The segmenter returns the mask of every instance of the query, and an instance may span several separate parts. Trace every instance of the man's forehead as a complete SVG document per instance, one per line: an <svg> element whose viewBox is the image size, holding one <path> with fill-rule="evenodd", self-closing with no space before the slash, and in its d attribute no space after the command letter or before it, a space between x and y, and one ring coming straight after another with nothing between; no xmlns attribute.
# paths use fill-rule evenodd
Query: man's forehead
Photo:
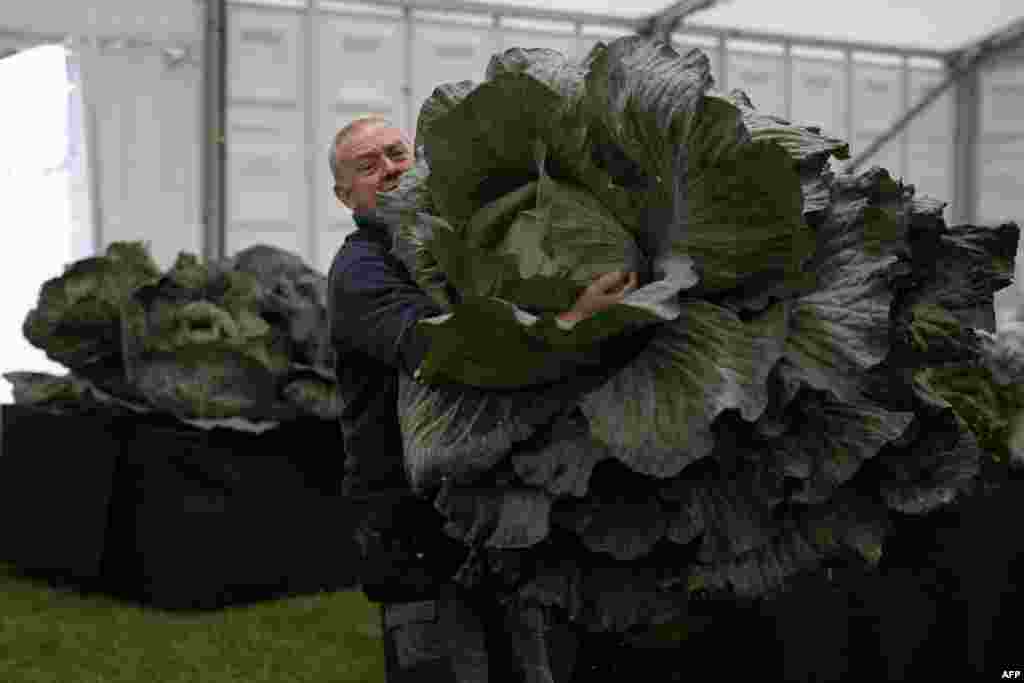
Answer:
<svg viewBox="0 0 1024 683"><path fill-rule="evenodd" d="M381 124L374 124L358 129L341 144L338 149L339 155L346 158L353 158L368 152L378 151L382 148L398 142L407 142L406 137L401 129Z"/></svg>

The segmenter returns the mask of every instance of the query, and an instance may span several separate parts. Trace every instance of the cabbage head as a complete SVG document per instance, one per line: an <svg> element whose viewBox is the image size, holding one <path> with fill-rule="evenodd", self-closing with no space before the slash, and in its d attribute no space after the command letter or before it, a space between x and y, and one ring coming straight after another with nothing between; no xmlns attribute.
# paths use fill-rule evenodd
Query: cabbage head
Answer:
<svg viewBox="0 0 1024 683"><path fill-rule="evenodd" d="M286 333L266 323L258 305L260 292L255 276L224 263L202 263L195 255L182 252L171 269L155 282L135 288L123 303L122 327L124 359L127 378L156 410L184 419L215 419L241 416L261 420L273 415L279 387L290 367L290 345Z"/></svg>

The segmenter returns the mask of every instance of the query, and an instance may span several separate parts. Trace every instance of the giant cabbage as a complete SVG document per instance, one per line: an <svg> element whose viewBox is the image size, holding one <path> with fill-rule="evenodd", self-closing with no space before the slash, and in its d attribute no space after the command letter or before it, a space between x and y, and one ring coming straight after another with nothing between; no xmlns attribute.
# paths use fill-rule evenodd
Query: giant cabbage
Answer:
<svg viewBox="0 0 1024 683"><path fill-rule="evenodd" d="M417 129L417 163L393 192L380 194L378 212L393 219L393 251L445 313L418 323L433 342L414 378L400 376L399 416L410 483L448 518L448 532L471 550L455 579L471 587L485 579L512 608L554 610L594 630L624 631L682 618L693 593L757 597L777 588L798 572L845 559L877 564L882 556L889 512L922 514L971 489L984 451L1003 433L997 403L967 400L967 389L992 379L982 375L981 329L993 329L992 294L1010 282L1017 227L945 226L942 206L876 167L856 176L834 176L827 161L849 155L845 142L757 110L744 93L715 91L705 56L696 49L682 56L665 44L629 37L598 45L578 64L551 50L514 48L492 58L483 81L441 85L424 105ZM642 285L620 303L574 326L555 319L597 275L615 269L637 271Z"/></svg>
<svg viewBox="0 0 1024 683"><path fill-rule="evenodd" d="M229 419L263 423L309 416L335 420L341 411L335 385L332 351L327 338L326 277L306 265L299 256L268 245L254 245L221 262L206 263L183 251L168 272L162 274L141 242L114 242L103 254L72 263L63 274L43 284L36 307L27 314L23 328L28 341L71 371L62 378L39 373L8 373L16 402L60 412L106 407L106 411L161 412L188 421Z"/></svg>

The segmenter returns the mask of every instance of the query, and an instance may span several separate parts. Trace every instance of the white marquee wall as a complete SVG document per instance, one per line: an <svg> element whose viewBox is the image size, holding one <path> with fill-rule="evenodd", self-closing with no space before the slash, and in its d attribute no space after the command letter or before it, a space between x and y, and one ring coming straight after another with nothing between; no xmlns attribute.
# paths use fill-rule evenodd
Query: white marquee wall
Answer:
<svg viewBox="0 0 1024 683"><path fill-rule="evenodd" d="M302 11L234 4L229 17L232 64L229 92L232 121L228 139L230 207L227 246L229 253L261 240L296 250L323 272L353 225L348 211L335 201L323 156L330 139L341 126L364 113L388 114L412 132L419 107L438 83L482 78L491 54L510 47L549 47L580 58L597 42L625 34L625 30L586 26L578 35L572 22L534 22L412 11L408 23L399 7L360 12L348 3L344 12L323 12L307 22ZM856 59L852 85L842 52L824 56L796 50L787 58L780 46L761 47L729 42L724 50L706 36L678 35L677 48L699 47L707 53L720 88L743 88L760 109L808 123L851 141L854 152L868 144L900 116L911 99L942 78L941 65L913 63L906 73L909 90L905 98L903 62L876 64ZM952 200L952 94L948 94L903 135L884 147L874 161L917 185L920 192ZM301 45L313 42L315 61L305 73ZM305 173L299 171L301 148L312 161Z"/></svg>
<svg viewBox="0 0 1024 683"><path fill-rule="evenodd" d="M200 204L201 170L201 107L202 75L198 60L171 66L161 52L144 47L107 47L83 44L72 50L81 67L83 96L91 113L88 141L93 147L90 172L95 174L93 228L102 250L113 241L147 240L154 259L163 269L171 266L181 250L201 255L203 230Z"/></svg>
<svg viewBox="0 0 1024 683"><path fill-rule="evenodd" d="M1024 224L1024 53L1014 57L1002 59L997 65L984 71L980 78L981 92L977 171L978 187L978 217L979 221L994 222L1013 218Z"/></svg>

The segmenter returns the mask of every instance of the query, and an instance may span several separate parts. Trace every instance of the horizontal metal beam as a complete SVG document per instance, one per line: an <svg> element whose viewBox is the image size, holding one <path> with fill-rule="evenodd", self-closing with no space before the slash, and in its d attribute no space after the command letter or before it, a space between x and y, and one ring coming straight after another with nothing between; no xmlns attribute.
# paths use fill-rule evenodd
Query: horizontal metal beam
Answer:
<svg viewBox="0 0 1024 683"><path fill-rule="evenodd" d="M45 33L24 29L4 28L0 27L0 39L7 38L29 42L41 43L65 43L69 41L81 41L96 45L105 49L122 45L126 48L134 49L143 48L155 48L161 50L191 48L198 49L202 42L200 38L192 41L182 40L154 40L148 37L128 34L78 34L73 32L65 33Z"/></svg>
<svg viewBox="0 0 1024 683"><path fill-rule="evenodd" d="M32 31L7 28L0 28L0 39L6 38L20 41L33 42L59 43L64 41L67 36L60 34L51 34Z"/></svg>
<svg viewBox="0 0 1024 683"><path fill-rule="evenodd" d="M879 53L913 57L931 58L946 61L950 51L907 46L859 41L847 41L792 34L754 31L709 24L694 25L688 23L684 29L688 33L716 36L726 39L734 39L783 44L790 43L795 47L812 47L837 50L847 50Z"/></svg>
<svg viewBox="0 0 1024 683"><path fill-rule="evenodd" d="M468 0L357 0L351 4L435 12L456 12L552 21L579 22L635 30L643 20L627 18L609 14L572 12L510 5L506 6ZM272 11L304 12L304 8L298 7L277 6L242 0L229 0L229 6ZM345 10L324 6L319 9L324 13L346 13Z"/></svg>

